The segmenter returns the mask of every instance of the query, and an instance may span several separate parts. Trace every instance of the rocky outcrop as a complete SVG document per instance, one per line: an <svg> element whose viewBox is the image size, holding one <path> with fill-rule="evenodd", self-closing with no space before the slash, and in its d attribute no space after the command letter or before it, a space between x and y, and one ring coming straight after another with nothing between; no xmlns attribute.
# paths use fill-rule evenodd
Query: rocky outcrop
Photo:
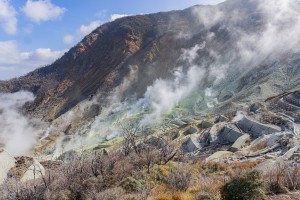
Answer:
<svg viewBox="0 0 300 200"><path fill-rule="evenodd" d="M0 184L2 184L5 180L7 178L7 174L11 168L15 166L15 163L16 161L13 156L12 156L6 151L2 149L0 149Z"/></svg>
<svg viewBox="0 0 300 200"><path fill-rule="evenodd" d="M244 132L249 133L252 137L256 137L263 136L263 135L275 133L281 131L281 128L273 125L268 125L260 123L255 120L248 117L244 117L243 119L237 122L237 124Z"/></svg>
<svg viewBox="0 0 300 200"><path fill-rule="evenodd" d="M196 150L200 149L200 144L197 138L193 137L189 136L191 137L189 137L182 143L181 148L184 152L189 153L195 152Z"/></svg>
<svg viewBox="0 0 300 200"><path fill-rule="evenodd" d="M208 121L202 121L199 126L200 128L204 129L211 128L213 125L214 124Z"/></svg>
<svg viewBox="0 0 300 200"><path fill-rule="evenodd" d="M295 92L290 94L289 94L283 97L278 100L278 105L282 108L287 111L300 111L300 92L298 91Z"/></svg>
<svg viewBox="0 0 300 200"><path fill-rule="evenodd" d="M221 115L221 116L218 117L215 121L215 123L226 122L228 122L230 120L226 117Z"/></svg>
<svg viewBox="0 0 300 200"><path fill-rule="evenodd" d="M216 152L210 156L205 159L206 162L218 161L218 160L227 158L233 154L232 152L228 151L219 151L217 152Z"/></svg>
<svg viewBox="0 0 300 200"><path fill-rule="evenodd" d="M239 150L245 145L247 141L250 141L250 135L246 134L245 134L241 136L240 136L229 149L229 151L234 152L238 151Z"/></svg>
<svg viewBox="0 0 300 200"><path fill-rule="evenodd" d="M0 149L0 185L8 178L14 178L19 181L24 182L39 178L40 178L45 175L45 170L43 166L36 160L30 157L17 157L15 158L12 156L6 151L2 149Z"/></svg>
<svg viewBox="0 0 300 200"><path fill-rule="evenodd" d="M33 162L33 163L30 167L26 169L26 171L22 177L21 178L21 182L24 182L39 178L42 178L42 176L45 176L45 169L38 161L34 159Z"/></svg>
<svg viewBox="0 0 300 200"><path fill-rule="evenodd" d="M196 128L192 127L191 127L182 134L187 135L191 135L197 133L198 131Z"/></svg>
<svg viewBox="0 0 300 200"><path fill-rule="evenodd" d="M218 138L219 136L218 140L221 142L226 143L233 143L245 133L242 133L239 129L232 125L227 125L227 127L226 125L220 133L219 132Z"/></svg>
<svg viewBox="0 0 300 200"><path fill-rule="evenodd" d="M166 141L163 139L158 137L152 136L150 136L144 143L148 145L150 145L156 147L158 149L160 149L164 147L165 145L166 147Z"/></svg>

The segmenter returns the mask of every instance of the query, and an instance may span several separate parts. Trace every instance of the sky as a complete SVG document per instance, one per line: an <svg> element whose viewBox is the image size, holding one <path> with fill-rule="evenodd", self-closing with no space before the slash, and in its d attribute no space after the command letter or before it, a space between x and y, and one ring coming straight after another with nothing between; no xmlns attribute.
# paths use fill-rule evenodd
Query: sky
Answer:
<svg viewBox="0 0 300 200"><path fill-rule="evenodd" d="M124 16L153 13L162 11L179 10L198 4L203 4L203 5L220 3L225 0L126 0L0 0L0 80L6 80L23 75L37 68L45 66L52 63L80 41L86 35L102 24Z"/></svg>

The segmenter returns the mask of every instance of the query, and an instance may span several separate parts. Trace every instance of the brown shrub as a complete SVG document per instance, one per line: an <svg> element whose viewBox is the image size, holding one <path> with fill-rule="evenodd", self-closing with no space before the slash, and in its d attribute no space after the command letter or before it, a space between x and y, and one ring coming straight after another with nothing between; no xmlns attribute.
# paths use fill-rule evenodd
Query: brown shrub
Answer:
<svg viewBox="0 0 300 200"><path fill-rule="evenodd" d="M177 169L174 170L169 173L167 181L170 187L175 191L186 191L190 185L191 180L192 176L191 168L187 165L179 164Z"/></svg>

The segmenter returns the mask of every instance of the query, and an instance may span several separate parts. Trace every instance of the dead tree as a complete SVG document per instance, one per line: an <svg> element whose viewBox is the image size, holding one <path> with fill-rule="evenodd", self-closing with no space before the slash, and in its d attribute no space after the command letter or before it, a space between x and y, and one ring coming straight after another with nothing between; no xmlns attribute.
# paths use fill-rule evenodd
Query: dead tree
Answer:
<svg viewBox="0 0 300 200"><path fill-rule="evenodd" d="M122 133L121 133L123 138L122 151L126 157L127 156L132 152L133 149L138 155L137 141L137 137L139 132L141 132L141 128L139 123L132 119L129 120L121 125Z"/></svg>

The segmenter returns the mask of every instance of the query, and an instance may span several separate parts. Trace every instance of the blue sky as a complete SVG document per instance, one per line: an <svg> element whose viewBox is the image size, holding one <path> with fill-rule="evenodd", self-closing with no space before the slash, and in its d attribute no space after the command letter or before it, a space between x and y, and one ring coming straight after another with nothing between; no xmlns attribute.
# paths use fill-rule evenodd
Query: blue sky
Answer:
<svg viewBox="0 0 300 200"><path fill-rule="evenodd" d="M36 68L50 64L78 42L95 28L102 24L123 16L130 15L145 14L163 11L177 10L186 8L196 4L216 4L224 0L125 0L0 0L0 80L5 80L22 75Z"/></svg>

